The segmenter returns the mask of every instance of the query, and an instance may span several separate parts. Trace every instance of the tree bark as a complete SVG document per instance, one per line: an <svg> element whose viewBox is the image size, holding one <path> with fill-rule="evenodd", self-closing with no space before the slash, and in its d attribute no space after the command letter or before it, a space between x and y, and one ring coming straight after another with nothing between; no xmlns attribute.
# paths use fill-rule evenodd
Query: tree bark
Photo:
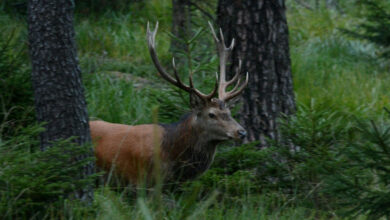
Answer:
<svg viewBox="0 0 390 220"><path fill-rule="evenodd" d="M230 76L234 73L238 66L238 59L243 60L242 73L249 72L250 79L248 86L243 95L243 105L238 117L248 132L247 141L260 141L260 147L268 147L267 138L277 140L281 139L277 124L278 117L284 114L289 115L295 111L295 102L293 88L288 38L288 28L285 13L285 4L283 0L249 0L245 1L229 0L219 0L217 12L219 25L224 31L225 38L229 43L232 38L236 38L236 47L232 54L231 61L232 64L229 69Z"/></svg>
<svg viewBox="0 0 390 220"><path fill-rule="evenodd" d="M41 133L40 138L42 151L51 146L54 141L74 137L73 141L78 144L90 147L91 141L86 104L81 78L81 72L79 68L74 37L73 18L74 0L30 0L28 8L29 10L28 22L29 26L29 36L30 52L32 63L32 81L34 92L37 120L40 122L45 122L45 131ZM93 189L91 185L91 188L78 190L75 194L76 198L89 202L93 199ZM94 173L94 165L92 162L81 171L79 179ZM87 157L92 156L92 147L90 155L77 155L75 160L80 160Z"/></svg>
<svg viewBox="0 0 390 220"><path fill-rule="evenodd" d="M190 35L191 17L190 4L188 0L172 0L172 34L178 38L181 39L187 39ZM180 51L180 52L184 51L188 51L187 45L182 42L175 39L172 39L171 44L171 50L175 52L176 51Z"/></svg>

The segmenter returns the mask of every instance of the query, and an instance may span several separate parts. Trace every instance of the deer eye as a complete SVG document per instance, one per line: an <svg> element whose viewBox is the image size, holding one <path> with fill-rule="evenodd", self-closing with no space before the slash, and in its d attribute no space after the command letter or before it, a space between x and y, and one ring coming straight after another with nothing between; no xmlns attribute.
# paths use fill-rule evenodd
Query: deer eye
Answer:
<svg viewBox="0 0 390 220"><path fill-rule="evenodd" d="M216 118L216 115L212 113L209 113L209 117L213 119Z"/></svg>

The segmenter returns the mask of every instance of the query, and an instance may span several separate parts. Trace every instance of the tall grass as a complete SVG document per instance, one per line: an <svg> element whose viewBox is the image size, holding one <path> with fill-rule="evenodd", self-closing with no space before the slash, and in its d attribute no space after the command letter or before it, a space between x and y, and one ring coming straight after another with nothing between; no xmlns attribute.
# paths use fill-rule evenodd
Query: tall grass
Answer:
<svg viewBox="0 0 390 220"><path fill-rule="evenodd" d="M338 30L353 23L353 18L327 10L314 12L302 10L298 10L289 14L292 65L293 73L294 87L297 97L297 102L308 104L314 99L326 102L342 111L361 116L370 116L381 115L384 107L389 106L390 102L389 95L390 89L387 85L390 80L385 61L377 58L374 45L361 41L350 39Z"/></svg>
<svg viewBox="0 0 390 220"><path fill-rule="evenodd" d="M327 38L323 40L317 39L310 40L304 45L292 49L294 80L294 84L298 102L309 103L311 99L315 99L328 102L333 106L339 109L352 114L365 114L365 116L380 114L385 106L389 106L389 94L390 90L387 85L390 80L389 76L385 70L370 52L370 45L367 46L360 42L354 42L348 41L341 36Z"/></svg>
<svg viewBox="0 0 390 220"><path fill-rule="evenodd" d="M114 70L149 77L155 73L154 69L146 61L150 61L146 41L146 25L149 20L153 24L159 20L161 30L169 30L170 20L168 14L170 13L168 0L160 1L153 0L147 3L141 9L136 3L132 6L133 11L126 13L122 13L108 12L94 19L82 17L78 18L76 24L77 36L76 36L81 62L92 62L96 60L96 65L92 67L104 70L110 71ZM170 41L168 35L164 31L160 31L157 43L162 59L169 54L168 52ZM86 73L92 70L85 69Z"/></svg>
<svg viewBox="0 0 390 220"><path fill-rule="evenodd" d="M86 80L86 84L88 88L87 96L88 108L90 113L90 117L97 119L109 121L115 123L137 124L144 123L152 123L151 119L152 103L150 103L148 96L143 95L143 91L134 87L132 83L121 80L109 75L96 74Z"/></svg>
<svg viewBox="0 0 390 220"><path fill-rule="evenodd" d="M99 212L96 217L98 219L158 219L166 218L171 219L299 219L308 218L327 219L326 214L303 208L295 207L283 207L284 199L277 196L259 196L247 197L243 196L241 200L234 203L228 201L224 202L219 199L219 194L215 192L203 198L194 198L182 196L179 198L165 196L162 206L158 207L155 201L147 197L139 197L135 200L133 205L129 205L128 201L124 200L119 196L114 194L110 191L96 195L96 201ZM278 203L279 207L276 206Z"/></svg>

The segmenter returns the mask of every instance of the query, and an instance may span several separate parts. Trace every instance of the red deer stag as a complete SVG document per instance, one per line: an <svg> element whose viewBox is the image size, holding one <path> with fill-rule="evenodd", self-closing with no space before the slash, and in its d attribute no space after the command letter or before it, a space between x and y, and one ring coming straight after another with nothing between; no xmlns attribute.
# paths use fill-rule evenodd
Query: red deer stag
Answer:
<svg viewBox="0 0 390 220"><path fill-rule="evenodd" d="M185 85L179 77L176 70L174 59L172 61L174 75L169 74L162 66L159 61L155 49L155 39L159 23L152 32L147 24L147 37L150 54L156 68L163 78L172 84L189 93L192 111L179 122L167 125L147 124L133 126L99 121L90 121L91 137L97 145L95 151L98 167L109 171L115 163L115 170L118 175L128 181L135 184L145 181L152 181L152 175L157 159L159 163L159 169L165 181L180 181L194 178L208 169L213 159L217 144L229 139L243 139L246 135L246 131L232 117L230 111L226 106L227 102L240 94L248 83L248 72L246 76L245 81L241 83L240 68L231 80L226 81L226 64L234 45L234 39L229 47L225 46L224 38L221 30L219 40L211 24L210 25L213 36L218 48L220 73L219 80L217 75L215 87L210 94L204 94L194 87L191 73L189 77L189 85ZM232 90L226 91L228 86L236 83ZM212 98L218 93L218 98Z"/></svg>

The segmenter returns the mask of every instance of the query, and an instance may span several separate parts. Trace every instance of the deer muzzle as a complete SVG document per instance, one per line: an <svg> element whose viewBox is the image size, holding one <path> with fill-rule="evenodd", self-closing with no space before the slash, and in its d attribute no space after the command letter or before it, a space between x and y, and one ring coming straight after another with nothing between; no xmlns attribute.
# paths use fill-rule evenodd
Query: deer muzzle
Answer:
<svg viewBox="0 0 390 220"><path fill-rule="evenodd" d="M240 140L241 138L241 140L245 138L247 134L246 130L242 129L241 129L237 131L237 135Z"/></svg>

